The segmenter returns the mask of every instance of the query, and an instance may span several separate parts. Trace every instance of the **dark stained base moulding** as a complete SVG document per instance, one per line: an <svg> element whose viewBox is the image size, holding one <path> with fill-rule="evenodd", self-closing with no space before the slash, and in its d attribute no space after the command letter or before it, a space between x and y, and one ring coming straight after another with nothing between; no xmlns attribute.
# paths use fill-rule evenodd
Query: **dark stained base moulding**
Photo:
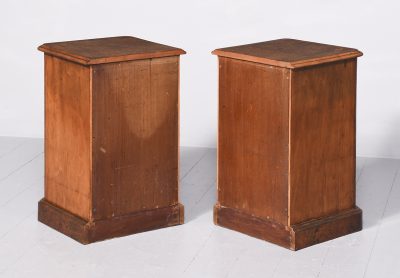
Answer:
<svg viewBox="0 0 400 278"><path fill-rule="evenodd" d="M112 238L119 237L142 232L176 225L183 224L184 220L184 207L180 203L169 207L153 209L104 220L98 220L91 222L87 221L56 206L43 199L39 202L38 209L38 220L43 223L83 244L87 244Z"/></svg>
<svg viewBox="0 0 400 278"><path fill-rule="evenodd" d="M293 250L297 250L339 237L362 230L362 211L357 207L341 212L337 214L322 218L308 221L288 227L272 221L258 218L242 212L236 209L221 206L217 204L214 207L214 224L227 228L264 240L268 241L286 248Z"/></svg>

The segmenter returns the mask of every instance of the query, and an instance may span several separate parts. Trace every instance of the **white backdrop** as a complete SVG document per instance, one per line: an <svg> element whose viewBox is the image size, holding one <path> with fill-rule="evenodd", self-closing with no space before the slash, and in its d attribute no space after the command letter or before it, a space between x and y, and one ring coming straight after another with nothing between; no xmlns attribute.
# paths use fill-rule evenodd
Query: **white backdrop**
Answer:
<svg viewBox="0 0 400 278"><path fill-rule="evenodd" d="M216 48L287 37L357 48L365 54L359 59L358 76L357 155L400 158L400 93L399 89L400 73L400 25L398 1L356 1L346 0L324 1L317 0L289 1L228 1L214 0L192 1L153 1L149 0L131 1L38 0L34 1L12 0L1 0L0 8L0 136L43 137L43 56L36 49L41 43L121 35L129 35L182 48L189 52L181 58L181 145L215 147L216 143L217 111L217 58L209 53Z"/></svg>

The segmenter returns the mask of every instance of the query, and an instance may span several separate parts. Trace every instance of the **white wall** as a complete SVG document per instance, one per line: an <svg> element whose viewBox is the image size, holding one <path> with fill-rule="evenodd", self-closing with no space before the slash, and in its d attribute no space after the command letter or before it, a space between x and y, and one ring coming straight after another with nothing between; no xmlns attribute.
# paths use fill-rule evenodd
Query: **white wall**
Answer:
<svg viewBox="0 0 400 278"><path fill-rule="evenodd" d="M369 156L400 157L400 95L399 88L400 74L399 70L400 60L399 1L355 1L347 0L325 1L316 0L290 1L223 1L219 0L187 1L130 1L38 0L34 1L1 0L0 9L0 136L14 136L43 137L43 56L35 48L42 43L47 42L124 35L130 35L183 48L189 53L181 58L181 145L214 147L216 143L217 109L217 59L209 53L215 48L287 37L358 48L365 53L359 60L358 97L358 154Z"/></svg>

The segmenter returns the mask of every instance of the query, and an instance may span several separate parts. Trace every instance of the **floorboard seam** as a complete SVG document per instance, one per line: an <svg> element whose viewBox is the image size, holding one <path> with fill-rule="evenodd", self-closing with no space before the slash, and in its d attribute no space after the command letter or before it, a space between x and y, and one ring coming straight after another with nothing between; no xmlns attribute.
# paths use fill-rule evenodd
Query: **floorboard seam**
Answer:
<svg viewBox="0 0 400 278"><path fill-rule="evenodd" d="M186 173L180 180L180 181L184 181L183 180L200 162L206 155L208 151L207 149L205 152L199 159Z"/></svg>
<svg viewBox="0 0 400 278"><path fill-rule="evenodd" d="M214 233L214 228L210 233L206 240L205 241L193 257L192 259L184 270L183 273L187 273L186 272L190 267L199 255L201 252L203 250L210 239L213 233Z"/></svg>
<svg viewBox="0 0 400 278"><path fill-rule="evenodd" d="M32 182L30 183L25 187L2 204L0 204L0 208L2 208L22 194L24 192L28 190L33 187L36 183L38 181L43 179L43 176L40 176L40 177L36 179Z"/></svg>
<svg viewBox="0 0 400 278"><path fill-rule="evenodd" d="M24 145L27 141L26 139L25 141L24 141L19 144L15 146L11 149L0 155L0 159L6 156L19 148Z"/></svg>
<svg viewBox="0 0 400 278"><path fill-rule="evenodd" d="M388 193L385 205L379 221L378 227L374 238L372 247L368 257L368 260L364 270L363 278L365 278L367 274L368 270L368 269L372 255L375 248L376 242L377 239L380 231L381 226L381 222L384 217L392 191L400 169L400 167L398 167L394 176L389 193Z"/></svg>
<svg viewBox="0 0 400 278"><path fill-rule="evenodd" d="M360 178L361 177L364 170L364 169L367 159L364 159L360 170L359 174L356 179L356 185L357 185Z"/></svg>
<svg viewBox="0 0 400 278"><path fill-rule="evenodd" d="M18 171L31 162L44 153L42 150L41 152L37 154L32 158L23 164L17 167L17 168L13 170L7 175L2 178L0 178L0 182L4 181L6 179L13 174Z"/></svg>

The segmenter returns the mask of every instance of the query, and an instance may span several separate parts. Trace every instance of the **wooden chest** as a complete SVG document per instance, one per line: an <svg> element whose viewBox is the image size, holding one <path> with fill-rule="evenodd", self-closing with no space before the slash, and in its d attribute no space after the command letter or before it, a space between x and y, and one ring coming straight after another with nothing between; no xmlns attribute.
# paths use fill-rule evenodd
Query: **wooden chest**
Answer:
<svg viewBox="0 0 400 278"><path fill-rule="evenodd" d="M362 211L355 206L356 88L356 58L363 54L355 49L289 39L271 41L214 50L219 59L219 128L218 151L218 200L214 210L214 220L216 224L295 250L360 230L362 226Z"/></svg>
<svg viewBox="0 0 400 278"><path fill-rule="evenodd" d="M184 223L183 206L179 203L178 186L179 55L184 54L184 50L131 37L108 38L43 44L39 49L45 53L45 197L39 203L38 220L82 243L86 243Z"/></svg>

